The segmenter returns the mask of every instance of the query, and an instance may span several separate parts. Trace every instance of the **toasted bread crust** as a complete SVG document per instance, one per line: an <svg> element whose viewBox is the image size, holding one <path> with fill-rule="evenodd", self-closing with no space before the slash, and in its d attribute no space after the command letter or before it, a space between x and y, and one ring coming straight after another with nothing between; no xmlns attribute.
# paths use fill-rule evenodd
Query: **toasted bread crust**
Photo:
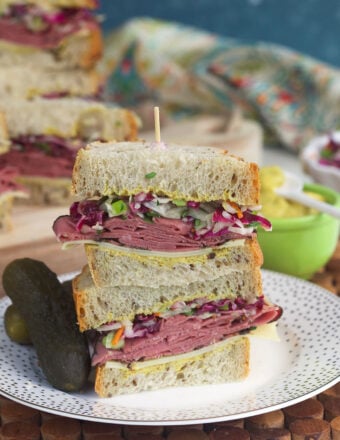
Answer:
<svg viewBox="0 0 340 440"><path fill-rule="evenodd" d="M247 241L247 246L248 244L251 249L252 254L253 252L254 258L254 265L258 266L262 266L263 264L263 255L262 250L257 239L258 238L254 238Z"/></svg>
<svg viewBox="0 0 340 440"><path fill-rule="evenodd" d="M259 169L258 165L255 163L251 162L249 163L250 171L250 178L252 182L253 188L253 192L254 202L256 199L256 204L260 204L260 195L259 197L260 191L260 186Z"/></svg>
<svg viewBox="0 0 340 440"><path fill-rule="evenodd" d="M4 153L8 151L10 147L9 136L8 129L6 121L5 113L1 111L0 112L0 154Z"/></svg>
<svg viewBox="0 0 340 440"><path fill-rule="evenodd" d="M139 119L136 118L136 115L129 111L127 111L126 114L127 124L130 128L130 131L126 137L125 141L136 141L138 138L138 132L140 127L140 123Z"/></svg>
<svg viewBox="0 0 340 440"><path fill-rule="evenodd" d="M79 65L81 68L88 69L93 68L98 60L100 59L103 53L103 40L101 31L99 27L95 27L90 30L90 32L88 36L86 44L87 48L79 58ZM61 45L66 43L65 42L61 42Z"/></svg>

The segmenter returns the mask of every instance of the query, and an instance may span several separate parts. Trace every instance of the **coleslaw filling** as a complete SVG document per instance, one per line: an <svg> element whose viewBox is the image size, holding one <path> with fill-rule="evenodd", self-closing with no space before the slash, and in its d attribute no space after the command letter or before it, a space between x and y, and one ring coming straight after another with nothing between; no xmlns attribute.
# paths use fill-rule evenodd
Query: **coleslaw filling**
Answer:
<svg viewBox="0 0 340 440"><path fill-rule="evenodd" d="M271 231L271 224L267 219L255 213L262 207L258 206L240 206L233 202L227 201L200 202L181 200L174 200L151 193L142 192L129 197L104 197L100 199L92 199L74 203L70 209L70 217L74 221L77 232L86 233L90 227L100 235L105 229L105 220L110 218L117 217L124 219L138 217L149 223L154 223L157 218L181 221L187 231L187 236L196 240L203 238L222 236L226 234L234 233L250 238L259 226L268 231Z"/></svg>
<svg viewBox="0 0 340 440"><path fill-rule="evenodd" d="M155 333L159 331L162 319L168 319L177 315L183 315L198 318L204 320L222 314L228 314L231 320L247 320L256 314L256 311L263 309L265 303L264 296L259 296L254 303L247 303L243 298L239 297L234 300L228 299L221 299L208 302L206 298L200 298L189 301L179 301L163 311L147 315L143 314L136 315L133 320L114 321L104 324L95 330L100 333L101 342L106 348L115 349L121 349L124 345L124 339L145 337L148 333Z"/></svg>

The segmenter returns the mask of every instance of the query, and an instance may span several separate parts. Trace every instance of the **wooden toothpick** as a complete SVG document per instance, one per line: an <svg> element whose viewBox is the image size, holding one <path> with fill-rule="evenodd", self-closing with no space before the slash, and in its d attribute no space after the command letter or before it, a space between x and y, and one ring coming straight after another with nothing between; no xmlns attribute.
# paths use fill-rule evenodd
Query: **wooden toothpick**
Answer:
<svg viewBox="0 0 340 440"><path fill-rule="evenodd" d="M160 120L159 111L159 107L154 107L154 113L155 131L155 139L157 143L160 143L161 141L160 128Z"/></svg>
<svg viewBox="0 0 340 440"><path fill-rule="evenodd" d="M167 145L163 142L161 141L160 128L160 124L159 107L154 107L154 113L155 133L155 143L154 141L151 145L152 148L162 149L166 149L167 147Z"/></svg>

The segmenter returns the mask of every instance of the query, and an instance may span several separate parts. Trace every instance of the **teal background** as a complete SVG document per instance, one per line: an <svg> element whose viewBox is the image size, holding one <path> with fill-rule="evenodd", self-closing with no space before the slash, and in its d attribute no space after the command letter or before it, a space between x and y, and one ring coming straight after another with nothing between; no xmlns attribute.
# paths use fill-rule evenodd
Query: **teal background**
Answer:
<svg viewBox="0 0 340 440"><path fill-rule="evenodd" d="M123 24L131 18L140 17L151 17L174 21L193 26L225 36L235 38L247 42L263 41L276 43L297 50L334 66L340 68L340 0L334 0L170 0L119 0L100 0L101 5L99 11L106 16L103 27L105 33Z"/></svg>

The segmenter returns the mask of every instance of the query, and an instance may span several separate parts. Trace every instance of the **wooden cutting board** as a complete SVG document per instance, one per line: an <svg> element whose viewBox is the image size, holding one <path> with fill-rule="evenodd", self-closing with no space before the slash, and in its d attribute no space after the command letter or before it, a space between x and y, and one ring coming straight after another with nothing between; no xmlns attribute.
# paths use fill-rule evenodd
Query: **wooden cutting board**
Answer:
<svg viewBox="0 0 340 440"><path fill-rule="evenodd" d="M52 230L52 226L55 219L60 215L67 214L68 208L66 207L37 207L31 206L19 205L13 207L12 220L13 226L12 230L0 236L0 249L19 246L24 246L27 244L38 243L44 240L49 239L55 241L55 237Z"/></svg>
<svg viewBox="0 0 340 440"><path fill-rule="evenodd" d="M16 258L23 258L27 257L43 261L49 268L58 274L79 270L85 265L86 261L84 252L82 247L78 246L67 250L62 250L61 245L57 240L53 232L52 227L54 221L59 215L63 215L67 213L68 207L36 207L19 205L13 207L12 220L13 226L12 230L0 235L0 277L6 265ZM0 297L4 294L0 282Z"/></svg>

